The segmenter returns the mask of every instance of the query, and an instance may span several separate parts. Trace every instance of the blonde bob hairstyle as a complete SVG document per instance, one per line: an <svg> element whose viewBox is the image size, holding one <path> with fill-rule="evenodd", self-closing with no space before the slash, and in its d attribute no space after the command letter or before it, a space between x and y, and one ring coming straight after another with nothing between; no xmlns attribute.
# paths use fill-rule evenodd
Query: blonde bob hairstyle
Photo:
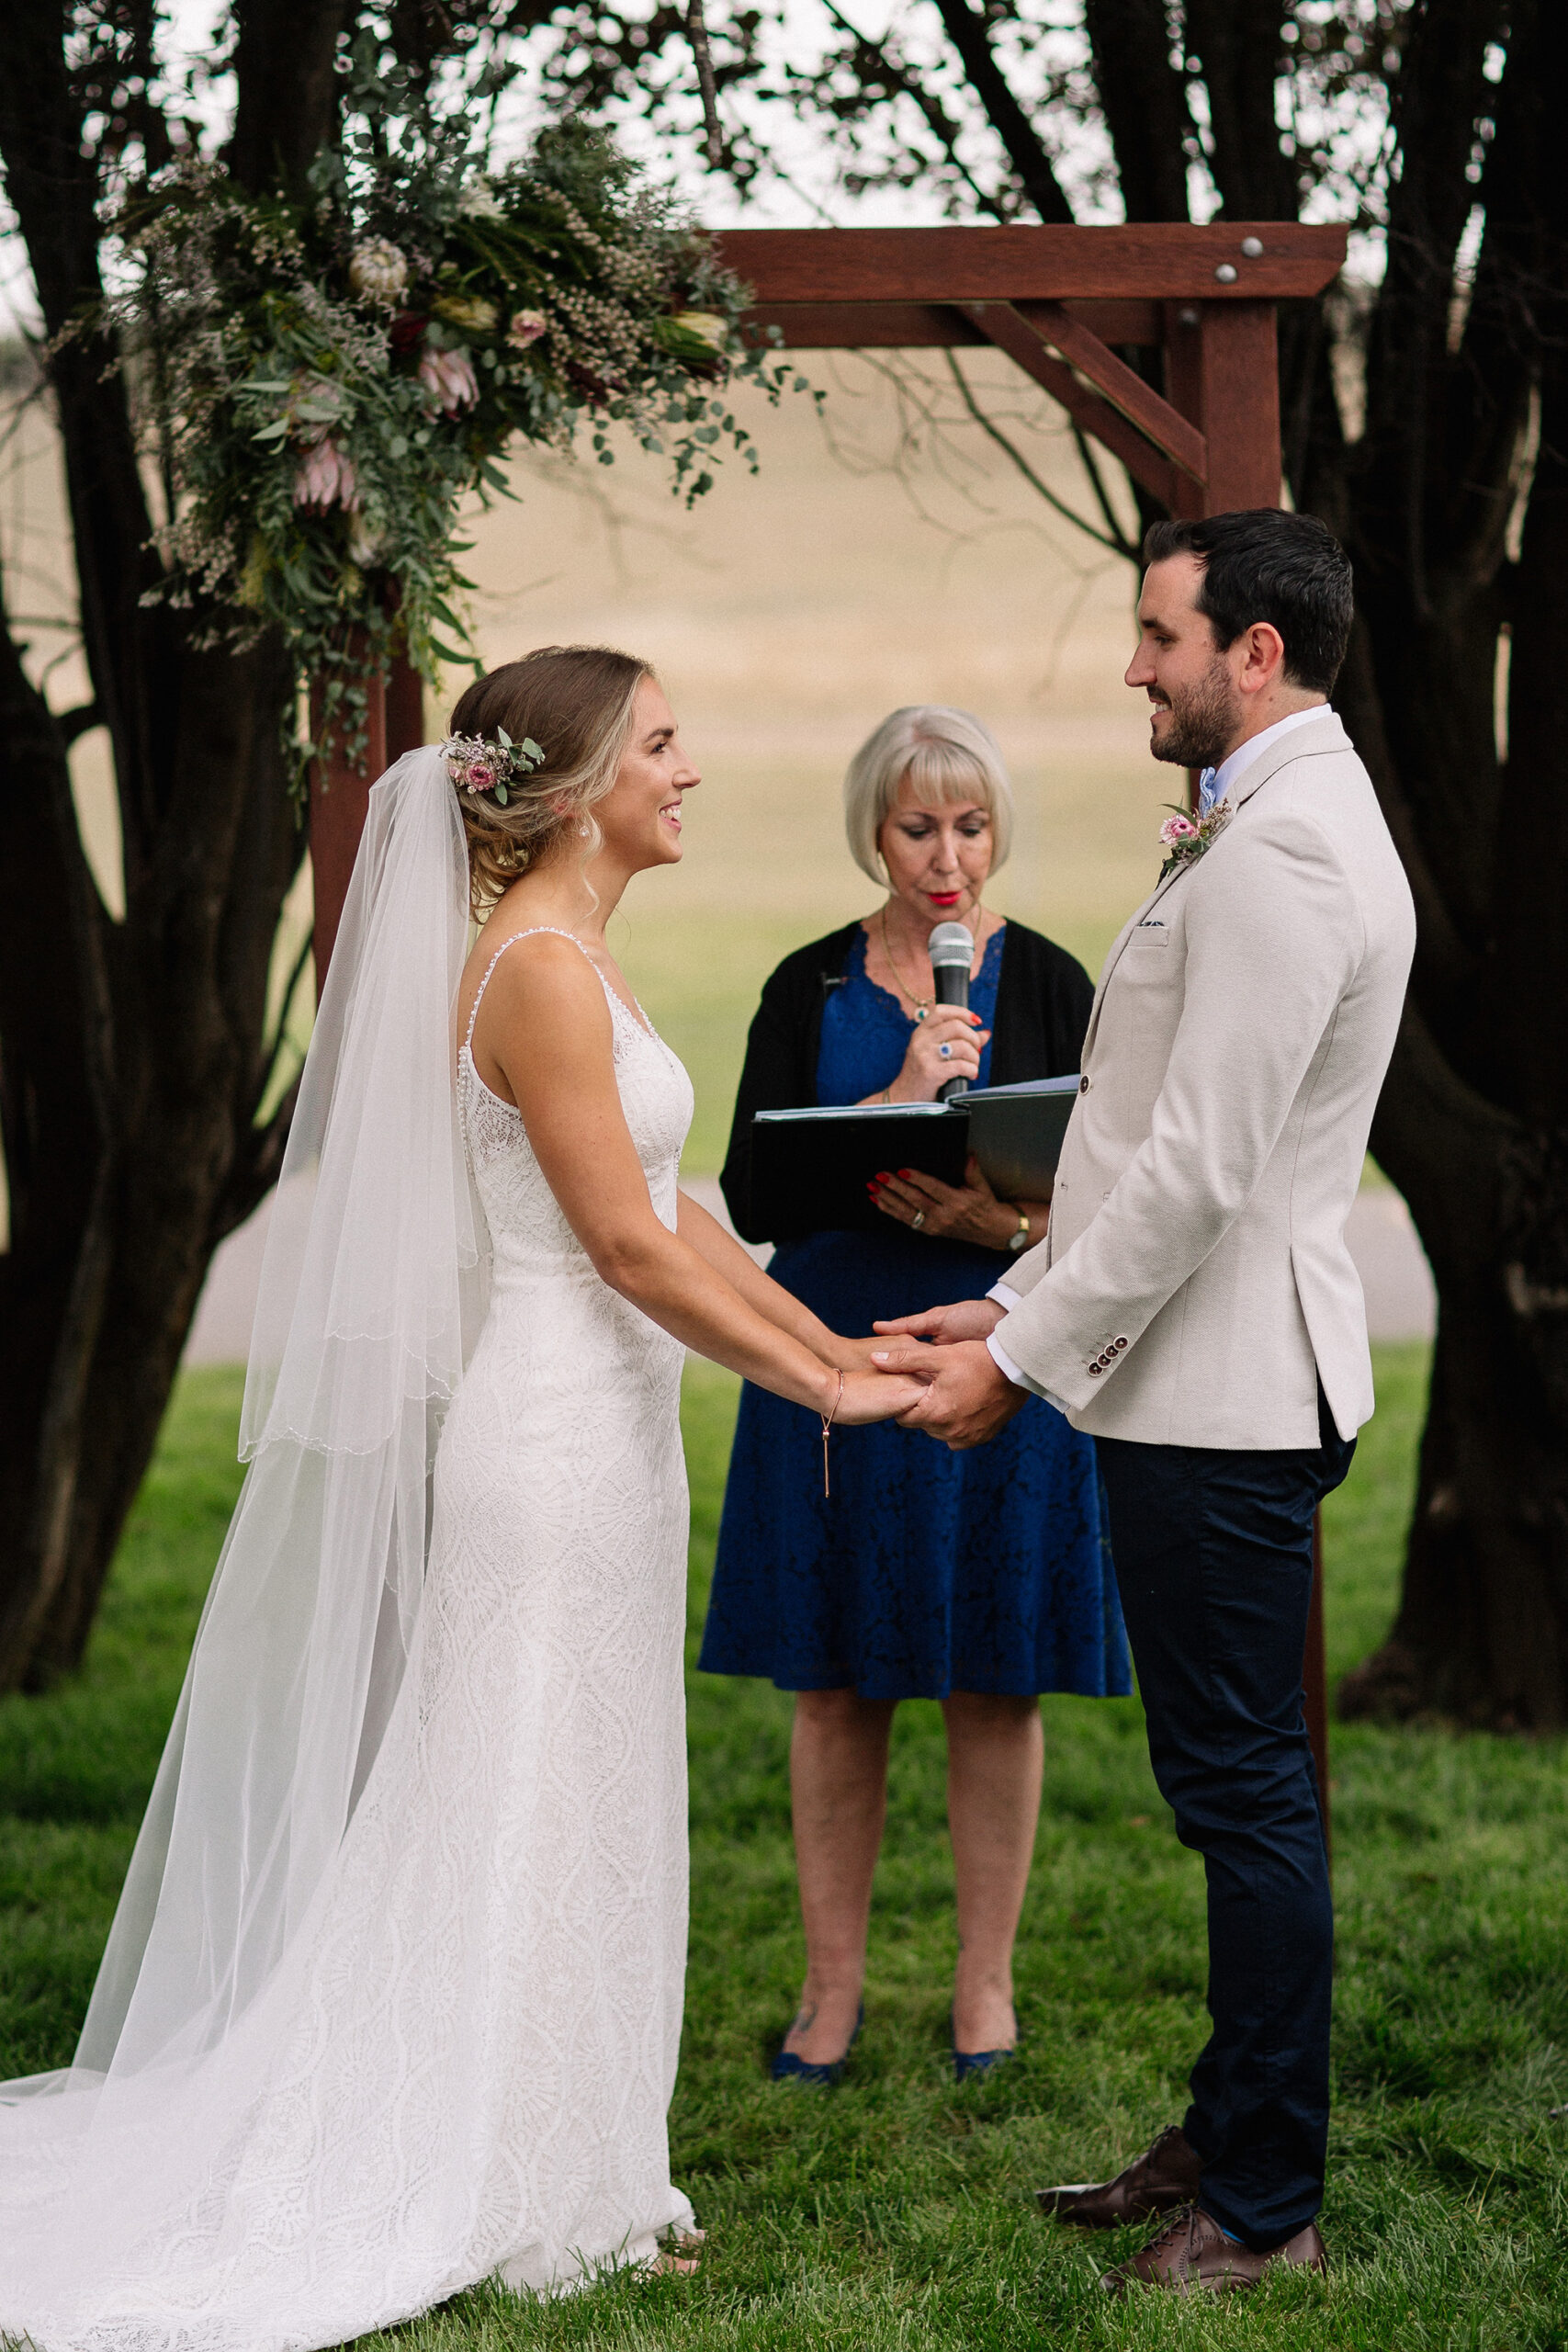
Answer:
<svg viewBox="0 0 1568 2352"><path fill-rule="evenodd" d="M941 706L912 706L895 710L861 746L849 764L843 786L847 842L858 866L884 888L889 879L879 848L880 832L907 778L918 801L927 808L971 800L986 809L991 824L993 846L991 873L1000 868L1010 853L1014 808L1012 789L997 741L982 721L966 711Z"/></svg>
<svg viewBox="0 0 1568 2352"><path fill-rule="evenodd" d="M612 790L632 730L637 689L655 673L645 661L607 647L571 646L540 648L484 675L467 689L452 712L452 735L495 741L500 729L516 744L529 738L544 751L543 763L527 777L510 783L506 807L453 783L468 842L471 907L479 920L511 883L564 841L581 840L584 867L597 853L603 840L592 808Z"/></svg>

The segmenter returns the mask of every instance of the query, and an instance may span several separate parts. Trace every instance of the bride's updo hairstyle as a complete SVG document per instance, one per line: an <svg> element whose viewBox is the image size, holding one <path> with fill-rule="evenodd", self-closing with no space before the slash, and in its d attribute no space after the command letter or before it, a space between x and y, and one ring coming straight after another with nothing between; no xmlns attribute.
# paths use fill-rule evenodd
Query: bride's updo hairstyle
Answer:
<svg viewBox="0 0 1568 2352"><path fill-rule="evenodd" d="M512 883L562 842L581 840L585 865L601 844L592 806L611 792L630 735L637 691L653 673L649 663L604 646L540 648L484 675L467 689L452 711L451 736L500 744L502 734L515 747L532 741L545 755L530 773L520 773L523 763L510 763L504 807L491 791L471 791L455 776L452 782L468 837L472 911L479 919Z"/></svg>

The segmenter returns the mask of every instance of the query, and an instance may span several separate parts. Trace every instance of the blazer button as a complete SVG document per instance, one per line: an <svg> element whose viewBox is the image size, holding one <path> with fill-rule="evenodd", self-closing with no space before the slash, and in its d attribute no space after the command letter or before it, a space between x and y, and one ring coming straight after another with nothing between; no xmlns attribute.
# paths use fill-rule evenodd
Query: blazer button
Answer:
<svg viewBox="0 0 1568 2352"><path fill-rule="evenodd" d="M1087 1093L1090 1085L1089 1077L1086 1074L1079 1077L1079 1093Z"/></svg>
<svg viewBox="0 0 1568 2352"><path fill-rule="evenodd" d="M1087 1367L1088 1375L1091 1377L1099 1377L1103 1366L1098 1362L1092 1362Z"/></svg>
<svg viewBox="0 0 1568 2352"><path fill-rule="evenodd" d="M1112 1342L1112 1349L1118 1352L1125 1350L1129 1344L1126 1335L1120 1335Z"/></svg>

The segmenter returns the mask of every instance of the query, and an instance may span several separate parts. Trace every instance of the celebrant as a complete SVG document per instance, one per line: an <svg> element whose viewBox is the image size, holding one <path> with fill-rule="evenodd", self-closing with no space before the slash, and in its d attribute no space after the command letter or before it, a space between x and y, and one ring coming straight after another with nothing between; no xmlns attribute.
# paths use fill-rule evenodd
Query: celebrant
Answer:
<svg viewBox="0 0 1568 2352"><path fill-rule="evenodd" d="M959 1948L951 2018L958 2077L989 2066L1016 2041L1010 1962L1038 1819L1043 1754L1038 1693L1122 1694L1130 1681L1093 1450L1048 1403L1033 1399L988 1448L951 1454L893 1425L836 1436L831 1496L824 1498L818 1419L747 1383L742 1395L700 1665L708 1671L763 1676L796 1694L790 1778L807 1967L799 2008L773 2071L826 2085L842 2070L861 2014L872 1882L883 1829L891 1717L901 1698L936 1698L945 1712ZM929 705L894 711L853 757L844 785L850 853L886 895L873 913L789 955L766 983L750 1031L722 1186L737 1227L749 1240L774 1242L772 1276L842 1331L976 1292L1042 1238L1048 1203L998 1200L971 1160L964 1184L950 1187L913 1168L888 1168L871 1187L883 1230L813 1230L809 1200L792 1232L750 1229L750 1136L756 1111L832 1104L931 1102L954 1076L985 1086L1077 1071L1093 990L1077 960L1039 934L985 908L983 892L1009 852L1012 789L994 737L973 715ZM974 935L968 1009L937 1005L928 941L935 925L957 921Z"/></svg>

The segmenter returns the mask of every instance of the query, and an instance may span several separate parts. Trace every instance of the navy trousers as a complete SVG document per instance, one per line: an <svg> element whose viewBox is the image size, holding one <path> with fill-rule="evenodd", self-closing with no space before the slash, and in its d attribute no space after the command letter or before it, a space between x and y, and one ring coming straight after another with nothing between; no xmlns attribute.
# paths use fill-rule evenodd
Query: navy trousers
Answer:
<svg viewBox="0 0 1568 2352"><path fill-rule="evenodd" d="M1217 2222L1256 2251L1280 2245L1313 2219L1321 2206L1326 2148L1333 1922L1314 1770L1303 1714L1303 1660L1311 1590L1313 1511L1347 1474L1355 1444L1339 1439L1320 1392L1320 1445L1306 1450L1222 1451L1098 1439L1122 1605L1146 1714L1151 1763L1182 1842L1204 1856L1208 1891L1210 2039L1190 2076L1191 2103L1182 2128L1202 2162L1201 2203Z"/></svg>

